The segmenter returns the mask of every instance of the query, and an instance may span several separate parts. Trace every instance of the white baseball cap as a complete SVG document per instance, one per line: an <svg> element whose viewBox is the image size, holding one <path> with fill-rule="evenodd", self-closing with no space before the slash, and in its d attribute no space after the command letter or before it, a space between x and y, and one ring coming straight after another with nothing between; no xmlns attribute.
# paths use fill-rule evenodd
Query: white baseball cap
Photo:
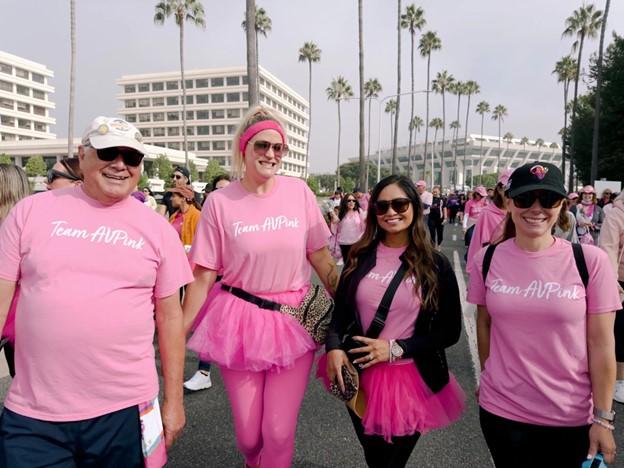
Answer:
<svg viewBox="0 0 624 468"><path fill-rule="evenodd" d="M91 146L96 149L101 149L113 147L126 147L134 149L145 155L146 151L142 142L143 138L138 129L133 125L122 119L101 116L97 116L91 123L84 133L82 139L82 144Z"/></svg>

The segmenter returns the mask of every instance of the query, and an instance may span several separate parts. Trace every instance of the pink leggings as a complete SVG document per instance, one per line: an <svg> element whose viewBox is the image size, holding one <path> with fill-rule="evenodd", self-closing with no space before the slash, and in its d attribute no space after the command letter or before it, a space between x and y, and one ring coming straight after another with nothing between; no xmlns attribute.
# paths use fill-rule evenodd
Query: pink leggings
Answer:
<svg viewBox="0 0 624 468"><path fill-rule="evenodd" d="M268 371L255 372L249 371L235 371L220 366L220 370L232 408L238 448L243 454L248 465L275 468L290 468L293 455L297 418L307 385L310 372L314 357L314 352L309 352L296 360L293 367L289 369L281 369L280 372Z"/></svg>

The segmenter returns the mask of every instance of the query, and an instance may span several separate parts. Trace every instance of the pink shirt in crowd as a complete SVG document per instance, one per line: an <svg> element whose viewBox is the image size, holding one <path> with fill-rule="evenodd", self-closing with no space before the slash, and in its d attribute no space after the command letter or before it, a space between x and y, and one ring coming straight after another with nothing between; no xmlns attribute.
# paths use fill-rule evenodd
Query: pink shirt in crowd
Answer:
<svg viewBox="0 0 624 468"><path fill-rule="evenodd" d="M591 423L592 403L587 348L587 315L613 312L621 307L615 277L605 253L593 246L584 245L583 250L589 273L589 283L586 291L576 267L570 242L556 237L552 246L539 252L522 251L512 238L500 244L495 250L485 286L482 277L482 264L485 247L474 258L473 273L470 277L467 300L472 303L486 306L491 318L490 353L481 374L480 393L480 405L489 412L508 419L532 424L558 426L577 426Z"/></svg>
<svg viewBox="0 0 624 468"><path fill-rule="evenodd" d="M361 237L364 232L366 224L366 213L363 211L355 212L357 211L348 211L343 218L338 224L337 231L337 243L343 245L351 245L357 242Z"/></svg>
<svg viewBox="0 0 624 468"><path fill-rule="evenodd" d="M492 241L501 238L504 228L504 222L506 215L506 211L500 209L493 203L489 203L481 212L476 223L471 241L468 250L466 266L466 270L468 274L472 274L472 260L476 253L486 244L492 243Z"/></svg>
<svg viewBox="0 0 624 468"><path fill-rule="evenodd" d="M370 199L370 194L366 193L363 193L359 199L358 197L358 203L361 209L366 213L368 210Z"/></svg>
<svg viewBox="0 0 624 468"><path fill-rule="evenodd" d="M372 322L381 300L401 263L399 256L405 251L405 247L397 248L391 248L379 243L377 249L375 267L361 280L356 293L356 300L362 326L365 334ZM420 301L415 293L413 279L409 278L400 284L394 297L386 319L385 326L380 335L380 339L403 339L410 338L413 334L420 306Z"/></svg>
<svg viewBox="0 0 624 468"><path fill-rule="evenodd" d="M464 228L468 228L475 224L481 213L488 203L487 198L485 197L478 201L473 198L466 202L464 211L465 215L464 220Z"/></svg>
<svg viewBox="0 0 624 468"><path fill-rule="evenodd" d="M131 197L107 208L89 197L79 187L46 192L28 197L16 205L0 228L0 279L20 282L20 295L16 315L16 377L12 382L4 404L7 408L23 416L50 421L72 421L92 418L153 399L159 393L153 344L154 328L154 299L177 294L180 287L193 279L185 253L176 234L164 218Z"/></svg>
<svg viewBox="0 0 624 468"><path fill-rule="evenodd" d="M433 204L433 195L430 191L425 191L420 196L422 204L425 205L423 213L424 215L428 215L430 213L432 202Z"/></svg>
<svg viewBox="0 0 624 468"><path fill-rule="evenodd" d="M222 283L241 288L251 293L296 291L310 284L311 270L307 255L327 246L330 233L314 195L304 182L296 178L277 176L273 188L269 193L262 195L249 192L237 181L211 194L204 205L200 222L198 226L190 256L192 262L212 270L223 270Z"/></svg>

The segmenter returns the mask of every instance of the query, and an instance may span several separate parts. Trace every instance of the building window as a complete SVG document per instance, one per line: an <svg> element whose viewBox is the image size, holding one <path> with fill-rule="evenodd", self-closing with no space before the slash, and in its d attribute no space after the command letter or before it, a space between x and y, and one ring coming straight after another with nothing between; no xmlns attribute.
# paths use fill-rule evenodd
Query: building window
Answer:
<svg viewBox="0 0 624 468"><path fill-rule="evenodd" d="M249 98L248 97L248 92L243 92L242 95L242 101L244 102L248 102Z"/></svg>
<svg viewBox="0 0 624 468"><path fill-rule="evenodd" d="M197 95L196 98L196 103L199 104L205 104L209 102L209 95L207 94L203 94L201 95Z"/></svg>
<svg viewBox="0 0 624 468"><path fill-rule="evenodd" d="M32 94L33 98L39 99L42 100L46 100L46 96L44 92L34 89Z"/></svg>
<svg viewBox="0 0 624 468"><path fill-rule="evenodd" d="M32 72L32 76L31 77L32 81L42 84L45 84L45 78L43 75L36 73Z"/></svg>
<svg viewBox="0 0 624 468"><path fill-rule="evenodd" d="M225 118L225 114L224 110L220 109L218 110L212 110L212 118L215 119L221 119Z"/></svg>
<svg viewBox="0 0 624 468"><path fill-rule="evenodd" d="M163 112L156 112L154 113L153 114L153 121L155 122L164 121L165 116Z"/></svg>
<svg viewBox="0 0 624 468"><path fill-rule="evenodd" d="M185 80L185 85L186 89L192 89L193 87L193 80Z"/></svg>
<svg viewBox="0 0 624 468"><path fill-rule="evenodd" d="M212 78L211 81L211 86L214 87L220 87L224 86L224 79L221 77L217 78Z"/></svg>
<svg viewBox="0 0 624 468"><path fill-rule="evenodd" d="M26 129L30 130L31 128L31 122L30 120L22 119L18 119L18 127L22 129Z"/></svg>
<svg viewBox="0 0 624 468"><path fill-rule="evenodd" d="M248 79L247 75L243 75L242 78L242 84L244 85L248 85ZM260 79L263 85L264 84L263 81L264 81L263 78L260 78Z"/></svg>
<svg viewBox="0 0 624 468"><path fill-rule="evenodd" d="M137 121L137 117L136 114L129 114L124 117L127 122L134 123Z"/></svg>
<svg viewBox="0 0 624 468"><path fill-rule="evenodd" d="M136 100L134 99L130 99L132 100L125 100L125 108L136 108Z"/></svg>
<svg viewBox="0 0 624 468"><path fill-rule="evenodd" d="M166 100L168 106L172 106L180 104L179 103L179 101L178 96L168 96Z"/></svg>
<svg viewBox="0 0 624 468"><path fill-rule="evenodd" d="M197 142L197 150L200 151L210 151L211 147L210 142L208 141L201 141Z"/></svg>
<svg viewBox="0 0 624 468"><path fill-rule="evenodd" d="M211 102L214 103L223 103L224 101L224 94L220 94L222 93L218 94L213 94L212 97Z"/></svg>
<svg viewBox="0 0 624 468"><path fill-rule="evenodd" d="M179 119L179 112L167 112L167 120L170 121L178 121Z"/></svg>
<svg viewBox="0 0 624 468"><path fill-rule="evenodd" d="M42 123L36 122L34 124L34 130L40 132L47 132L47 125Z"/></svg>
<svg viewBox="0 0 624 468"><path fill-rule="evenodd" d="M15 73L17 77L25 79L29 79L29 74L28 70L23 69L16 67L15 69Z"/></svg>
<svg viewBox="0 0 624 468"><path fill-rule="evenodd" d="M192 105L194 102L194 96L192 95L187 95L186 98L186 104L188 105Z"/></svg>
<svg viewBox="0 0 624 468"><path fill-rule="evenodd" d="M240 93L236 92L237 93L227 93L226 98L227 96L227 101L228 103L233 102L239 102L240 98Z"/></svg>
<svg viewBox="0 0 624 468"><path fill-rule="evenodd" d="M153 107L164 106L164 102L165 102L163 97L156 97L152 98L152 105Z"/></svg>
<svg viewBox="0 0 624 468"><path fill-rule="evenodd" d="M16 92L21 95L28 96L30 96L30 88L26 87L27 86L16 85Z"/></svg>
<svg viewBox="0 0 624 468"><path fill-rule="evenodd" d="M30 108L31 110L30 104L25 103L18 101L17 102L17 111L23 112L30 113Z"/></svg>
<svg viewBox="0 0 624 468"><path fill-rule="evenodd" d="M179 136L180 134L180 128L178 127L168 127L167 131L167 135L170 136Z"/></svg>
<svg viewBox="0 0 624 468"><path fill-rule="evenodd" d="M177 90L179 86L179 85L178 81L167 81L166 84L166 89L169 90Z"/></svg>
<svg viewBox="0 0 624 468"><path fill-rule="evenodd" d="M209 135L210 133L210 127L208 126L197 126L197 135Z"/></svg>
<svg viewBox="0 0 624 468"><path fill-rule="evenodd" d="M150 105L150 99L148 98L143 98L138 100L138 106L141 107L149 107Z"/></svg>
<svg viewBox="0 0 624 468"><path fill-rule="evenodd" d="M3 73L7 74L12 75L12 67L11 65L0 62L0 72Z"/></svg>
<svg viewBox="0 0 624 468"><path fill-rule="evenodd" d="M155 82L153 83L152 84L152 91L162 91L164 90L164 86L163 82Z"/></svg>
<svg viewBox="0 0 624 468"><path fill-rule="evenodd" d="M6 126L14 127L15 125L15 118L3 115L1 116L0 117L0 124Z"/></svg>
<svg viewBox="0 0 624 468"><path fill-rule="evenodd" d="M1 140L4 141L14 141L17 139L15 134L9 134L3 133L5 134L0 134L1 136ZM13 161L13 158L12 159Z"/></svg>
<svg viewBox="0 0 624 468"><path fill-rule="evenodd" d="M196 112L197 120L206 120L210 118L210 112L207 110L199 110Z"/></svg>
<svg viewBox="0 0 624 468"><path fill-rule="evenodd" d="M228 125L227 128L227 132L229 135L233 135L236 131L236 126L234 125Z"/></svg>
<svg viewBox="0 0 624 468"><path fill-rule="evenodd" d="M187 126L186 129L186 134L192 136L194 135L194 127L192 126Z"/></svg>
<svg viewBox="0 0 624 468"><path fill-rule="evenodd" d="M240 109L228 109L227 112L227 118L240 118L240 113L241 115Z"/></svg>
<svg viewBox="0 0 624 468"><path fill-rule="evenodd" d="M13 87L12 83L0 80L0 90L4 91L13 92Z"/></svg>
<svg viewBox="0 0 624 468"><path fill-rule="evenodd" d="M165 128L163 127L156 127L158 128L153 128L153 136L156 137L160 137L165 136Z"/></svg>
<svg viewBox="0 0 624 468"><path fill-rule="evenodd" d="M190 141L188 142L187 143L187 149L190 151L195 151L195 142L191 141Z"/></svg>
<svg viewBox="0 0 624 468"><path fill-rule="evenodd" d="M151 137L151 129L149 128L140 128L139 130L143 137Z"/></svg>
<svg viewBox="0 0 624 468"><path fill-rule="evenodd" d="M149 92L150 90L150 84L148 83L141 83L139 84L138 85L138 92Z"/></svg>
<svg viewBox="0 0 624 468"><path fill-rule="evenodd" d="M195 85L196 83L196 88L207 88L209 85L209 80L207 79L197 79Z"/></svg>
<svg viewBox="0 0 624 468"><path fill-rule="evenodd" d="M136 91L136 86L134 85L125 85L124 88L124 92L127 93L135 93Z"/></svg>
<svg viewBox="0 0 624 468"><path fill-rule="evenodd" d="M240 81L240 77L238 76L235 76L231 77L227 77L226 80L227 86L238 86Z"/></svg>
<svg viewBox="0 0 624 468"><path fill-rule="evenodd" d="M214 141L213 144L213 150L218 151L225 151L226 147L226 142L224 141Z"/></svg>
<svg viewBox="0 0 624 468"><path fill-rule="evenodd" d="M142 113L140 114L139 115L139 122L150 122L151 120L151 114L149 113Z"/></svg>
<svg viewBox="0 0 624 468"><path fill-rule="evenodd" d="M33 113L36 115L42 116L46 116L46 109L42 107L38 106L33 106Z"/></svg>
<svg viewBox="0 0 624 468"><path fill-rule="evenodd" d="M178 142L171 142L167 144L170 149L179 150L180 150L180 143Z"/></svg>
<svg viewBox="0 0 624 468"><path fill-rule="evenodd" d="M186 114L186 119L189 120L194 120L194 111L187 111Z"/></svg>
<svg viewBox="0 0 624 468"><path fill-rule="evenodd" d="M11 99L1 98L0 96L0 107L13 110L14 108L14 101L10 100Z"/></svg>

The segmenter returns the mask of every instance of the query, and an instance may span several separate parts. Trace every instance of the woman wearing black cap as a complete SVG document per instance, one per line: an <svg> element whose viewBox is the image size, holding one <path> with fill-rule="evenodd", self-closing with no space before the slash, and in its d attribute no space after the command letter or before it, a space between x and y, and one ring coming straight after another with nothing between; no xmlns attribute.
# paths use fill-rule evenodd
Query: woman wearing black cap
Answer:
<svg viewBox="0 0 624 468"><path fill-rule="evenodd" d="M560 214L563 199L567 196L560 170L552 164L535 162L517 168L509 179L506 192L508 212L502 241L482 249L475 257L468 292L468 301L478 305L477 332L481 369L479 398L481 427L495 464L502 467L551 466L574 467L602 452L607 463L612 463L615 456L613 429L612 394L615 380L614 313L620 306L617 284L606 254L594 246L574 244L552 235L552 229Z"/></svg>

